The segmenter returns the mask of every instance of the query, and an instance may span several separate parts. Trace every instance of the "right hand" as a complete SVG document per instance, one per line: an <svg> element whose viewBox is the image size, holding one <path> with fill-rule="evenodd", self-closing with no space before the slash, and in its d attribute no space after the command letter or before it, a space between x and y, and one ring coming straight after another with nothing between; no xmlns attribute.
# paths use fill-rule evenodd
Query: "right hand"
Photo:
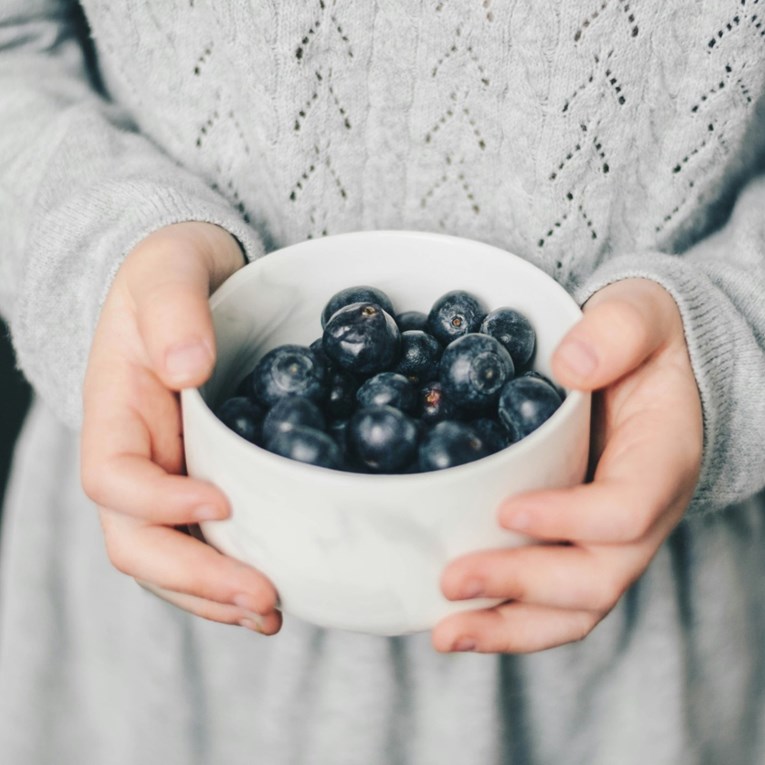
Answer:
<svg viewBox="0 0 765 765"><path fill-rule="evenodd" d="M148 236L124 259L103 305L88 362L84 388L84 416L82 438L82 482L87 495L98 504L108 557L117 569L135 578L142 586L180 608L210 620L241 625L265 634L275 634L282 624L273 585L257 570L221 554L183 529L202 520L227 518L231 512L227 499L214 485L184 475L183 437L177 391L200 385L208 378L214 365L215 343L208 302L209 293L244 263L237 241L224 230L212 224L191 222L168 226Z"/></svg>

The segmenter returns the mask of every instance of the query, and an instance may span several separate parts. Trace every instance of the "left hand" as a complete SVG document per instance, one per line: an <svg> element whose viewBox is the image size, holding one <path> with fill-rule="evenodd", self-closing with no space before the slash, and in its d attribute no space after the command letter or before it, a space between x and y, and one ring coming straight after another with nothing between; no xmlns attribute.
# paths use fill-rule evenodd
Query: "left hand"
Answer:
<svg viewBox="0 0 765 765"><path fill-rule="evenodd" d="M671 295L658 284L644 279L627 279L600 290L586 304L583 317L558 346L551 362L555 379L566 387L597 392L593 398L592 481L569 489L537 491L511 497L499 510L499 524L537 539L543 544L474 553L455 560L444 571L441 583L446 598L457 600L479 597L501 598L504 602L494 608L462 612L445 618L433 629L432 640L436 650L522 653L537 651L580 640L590 633L646 569L657 550L680 520L693 494L700 470L703 437L701 405L686 346L680 313Z"/></svg>

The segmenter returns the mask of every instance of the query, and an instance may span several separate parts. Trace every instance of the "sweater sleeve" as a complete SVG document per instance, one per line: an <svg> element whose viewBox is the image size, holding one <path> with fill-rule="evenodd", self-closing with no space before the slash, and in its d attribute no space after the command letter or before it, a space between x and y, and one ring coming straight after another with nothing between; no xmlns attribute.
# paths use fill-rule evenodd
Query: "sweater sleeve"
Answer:
<svg viewBox="0 0 765 765"><path fill-rule="evenodd" d="M0 0L0 228L4 238L0 260L0 311L9 325L19 365L33 386L67 425L77 428L81 419L81 389L90 345L102 301L123 258L141 239L164 225L191 220L217 223L237 237L249 260L262 254L262 242L231 205L199 178L180 167L137 130L127 113L101 95L94 87L76 14L80 8L66 0Z"/></svg>
<svg viewBox="0 0 765 765"><path fill-rule="evenodd" d="M720 509L750 496L765 487L765 276L765 177L757 177L744 187L726 224L707 238L680 254L652 252L618 256L603 263L577 292L576 297L582 305L594 292L615 281L631 277L649 278L662 285L674 298L682 315L686 340L702 403L704 426L704 450L701 474L689 512L696 513Z"/></svg>

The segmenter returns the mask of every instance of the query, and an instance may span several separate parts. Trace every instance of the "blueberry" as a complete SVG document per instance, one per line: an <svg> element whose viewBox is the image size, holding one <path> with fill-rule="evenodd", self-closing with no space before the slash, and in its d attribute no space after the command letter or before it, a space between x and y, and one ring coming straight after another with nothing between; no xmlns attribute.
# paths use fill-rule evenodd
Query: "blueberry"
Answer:
<svg viewBox="0 0 765 765"><path fill-rule="evenodd" d="M437 379L439 371L439 363L443 350L441 344L431 335L419 330L408 330L401 333L401 350L398 362L394 368L395 371L418 383L422 384Z"/></svg>
<svg viewBox="0 0 765 765"><path fill-rule="evenodd" d="M354 376L339 369L334 369L329 373L328 390L324 402L324 406L327 413L331 418L347 418L356 409L356 393L360 383Z"/></svg>
<svg viewBox="0 0 765 765"><path fill-rule="evenodd" d="M507 351L495 338L479 333L472 333L458 338L448 345L441 358L439 379L447 396L459 406L471 410L488 410L495 404L505 383L513 378L514 370L512 359Z"/></svg>
<svg viewBox="0 0 765 765"><path fill-rule="evenodd" d="M279 431L267 444L267 449L276 454L307 464L336 469L341 469L343 461L341 451L331 436L319 430L304 426L295 426L291 429Z"/></svg>
<svg viewBox="0 0 765 765"><path fill-rule="evenodd" d="M402 333L413 330L426 331L427 321L427 314L420 311L413 310L400 313L394 317Z"/></svg>
<svg viewBox="0 0 765 765"><path fill-rule="evenodd" d="M460 415L460 411L456 404L447 397L440 382L434 381L421 387L419 394L419 401L418 412L420 420L424 425L432 425L441 421L457 419Z"/></svg>
<svg viewBox="0 0 765 765"><path fill-rule="evenodd" d="M427 326L427 331L445 346L455 339L471 332L477 332L486 313L482 304L476 297L463 290L454 290L443 295L433 304L428 315Z"/></svg>
<svg viewBox="0 0 765 765"><path fill-rule="evenodd" d="M503 307L494 310L487 314L480 326L480 332L491 336L498 340L510 354L516 369L524 368L531 359L535 350L536 334L528 319L521 313L511 308Z"/></svg>
<svg viewBox="0 0 765 765"><path fill-rule="evenodd" d="M338 419L330 422L327 431L340 448L341 454L345 456L347 451L347 435L348 419Z"/></svg>
<svg viewBox="0 0 765 765"><path fill-rule="evenodd" d="M557 409L561 403L561 399L556 390L544 381L531 376L521 376L511 381L504 386L499 399L498 408L499 419L510 433L514 441L518 441L540 427Z"/></svg>
<svg viewBox="0 0 765 765"><path fill-rule="evenodd" d="M253 443L259 443L261 438L263 420L266 410L246 396L235 396L224 401L216 410L216 416L228 427L240 436Z"/></svg>
<svg viewBox="0 0 765 765"><path fill-rule="evenodd" d="M370 286L362 285L344 289L334 294L323 309L321 316L321 325L323 330L335 312L351 304L360 302L377 304L390 315L394 316L395 312L390 298L381 290Z"/></svg>
<svg viewBox="0 0 765 765"><path fill-rule="evenodd" d="M323 340L324 351L331 361L346 371L356 374L371 374L390 369L398 359L400 348L400 333L393 317L377 304L366 302L358 302L346 306L335 312L324 329Z"/></svg>
<svg viewBox="0 0 765 765"><path fill-rule="evenodd" d="M402 375L392 372L381 372L366 380L358 389L356 393L356 399L360 407L389 405L413 416L417 408L418 396L415 384Z"/></svg>
<svg viewBox="0 0 765 765"><path fill-rule="evenodd" d="M319 337L310 344L309 348L325 366L328 372L332 370L334 366L329 358L326 354L323 347L323 338Z"/></svg>
<svg viewBox="0 0 765 765"><path fill-rule="evenodd" d="M349 421L347 432L348 449L353 459L375 473L396 473L406 468L416 458L418 439L418 427L413 419L399 410L389 406L372 406L358 410Z"/></svg>
<svg viewBox="0 0 765 765"><path fill-rule="evenodd" d="M325 425L325 418L318 406L309 399L301 397L289 397L280 400L270 409L263 422L263 440L266 444L281 431L288 430L296 426L304 426L324 431Z"/></svg>
<svg viewBox="0 0 765 765"><path fill-rule="evenodd" d="M419 466L422 471L430 471L444 469L467 463L489 455L489 451L476 431L467 424L453 421L445 421L437 424L426 434L419 448Z"/></svg>
<svg viewBox="0 0 765 765"><path fill-rule="evenodd" d="M558 394L563 401L566 395L564 389L549 378L538 371L533 369L529 369L523 373L523 377L531 377L543 381L552 387Z"/></svg>
<svg viewBox="0 0 765 765"><path fill-rule="evenodd" d="M481 439L486 447L489 453L495 453L502 450L511 445L513 441L511 435L507 430L498 420L490 418L480 418L469 423Z"/></svg>
<svg viewBox="0 0 765 765"><path fill-rule="evenodd" d="M302 396L319 402L327 391L327 376L325 364L306 346L285 344L274 348L263 356L253 370L251 380L251 395L257 400L269 407L274 405L279 399L289 396Z"/></svg>

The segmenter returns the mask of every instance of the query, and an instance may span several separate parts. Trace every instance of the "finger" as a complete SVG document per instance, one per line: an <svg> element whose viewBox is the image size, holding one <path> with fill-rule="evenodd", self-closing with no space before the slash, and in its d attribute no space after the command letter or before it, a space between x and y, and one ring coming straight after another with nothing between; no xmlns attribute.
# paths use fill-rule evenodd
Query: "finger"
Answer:
<svg viewBox="0 0 765 765"><path fill-rule="evenodd" d="M134 298L137 322L152 367L162 382L173 390L200 385L210 374L215 360L215 341L208 301L210 286L210 276L206 261L194 253L175 247L163 255L161 277L141 269L131 274L130 291Z"/></svg>
<svg viewBox="0 0 765 765"><path fill-rule="evenodd" d="M464 612L450 616L440 622L432 631L432 644L439 652L474 651L485 653L530 653L581 640L589 634L602 617L591 612L563 610L521 603L507 603L494 608Z"/></svg>
<svg viewBox="0 0 765 765"><path fill-rule="evenodd" d="M167 227L148 237L130 256L127 263L127 284L135 306L139 329L153 368L165 385L175 390L200 384L206 380L214 364L215 342L208 303L209 292L245 263L242 252L236 240L220 227L206 223L188 222Z"/></svg>
<svg viewBox="0 0 765 765"><path fill-rule="evenodd" d="M569 331L552 356L552 370L555 378L564 386L585 390L594 390L610 384L636 368L665 342L677 319L672 310L672 298L659 285L644 279L630 279L610 285L592 298L585 307L583 318Z"/></svg>
<svg viewBox="0 0 765 765"><path fill-rule="evenodd" d="M219 603L190 595L170 591L141 581L137 581L143 588L165 601L196 616L221 623L241 626L264 635L272 635L278 632L282 623L282 616L280 612L275 610L264 616L239 607Z"/></svg>
<svg viewBox="0 0 765 765"><path fill-rule="evenodd" d="M219 489L209 483L168 473L180 473L183 465L183 448L180 413L175 395L167 390L150 371L140 370L115 360L107 375L91 382L83 426L82 440L81 481L86 493L96 504L159 524L174 525L182 523L225 518L230 513L227 499ZM134 378L130 381L121 378L130 375ZM131 395L141 401L129 401Z"/></svg>
<svg viewBox="0 0 765 765"><path fill-rule="evenodd" d="M86 493L96 504L154 524L173 525L211 520L221 520L230 516L230 507L224 494L212 484L184 476L167 474L160 467L143 457L135 455L121 455L83 468L82 482Z"/></svg>
<svg viewBox="0 0 765 765"><path fill-rule="evenodd" d="M660 531L667 533L679 519L695 483L697 464L693 449L678 448L679 437L661 414L649 411L629 418L618 426L605 447L592 483L578 485L568 489L540 491L511 497L499 508L498 519L501 526L542 540L579 542L583 544L635 542Z"/></svg>
<svg viewBox="0 0 765 765"><path fill-rule="evenodd" d="M621 546L589 548L570 546L531 545L510 550L490 550L464 556L452 562L443 573L441 583L443 594L451 600L463 600L479 597L496 598L561 609L584 610L604 614L612 609L624 593L646 567L652 550L641 546Z"/></svg>
<svg viewBox="0 0 765 765"><path fill-rule="evenodd" d="M223 555L210 546L170 527L145 525L114 511L101 509L101 518L108 556L116 569L136 579L162 589L266 615L276 608L277 594L272 584L258 571L230 557Z"/></svg>

